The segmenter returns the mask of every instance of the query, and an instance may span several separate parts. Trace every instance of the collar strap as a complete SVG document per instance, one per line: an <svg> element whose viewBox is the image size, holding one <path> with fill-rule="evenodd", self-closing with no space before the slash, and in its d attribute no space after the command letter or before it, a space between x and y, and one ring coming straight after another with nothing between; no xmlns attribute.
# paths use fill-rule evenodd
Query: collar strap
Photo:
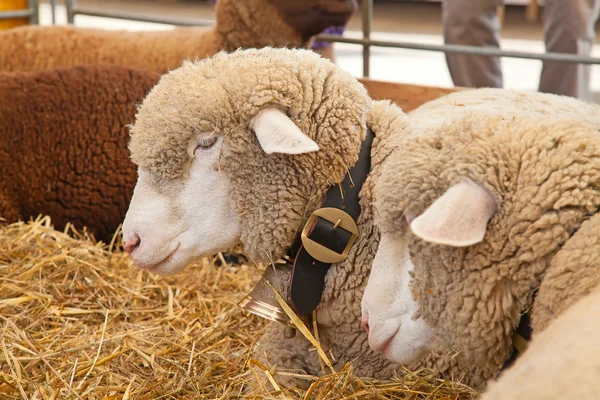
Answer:
<svg viewBox="0 0 600 400"><path fill-rule="evenodd" d="M289 300L298 315L309 315L318 305L321 299L326 273L332 264L343 261L347 258L350 249L359 235L357 224L360 214L359 193L370 171L371 163L371 151L374 135L371 130L367 128L367 134L361 145L358 161L349 171L342 182L330 187L320 208L315 211L309 218L300 237L293 245L288 253L288 257L293 260L292 274L290 283Z"/></svg>
<svg viewBox="0 0 600 400"><path fill-rule="evenodd" d="M525 312L527 313L522 314L520 319L519 324L512 337L513 351L510 357L503 365L498 375L498 377L508 368L513 365L519 356L524 353L527 348L532 335L532 330L530 317L529 312Z"/></svg>

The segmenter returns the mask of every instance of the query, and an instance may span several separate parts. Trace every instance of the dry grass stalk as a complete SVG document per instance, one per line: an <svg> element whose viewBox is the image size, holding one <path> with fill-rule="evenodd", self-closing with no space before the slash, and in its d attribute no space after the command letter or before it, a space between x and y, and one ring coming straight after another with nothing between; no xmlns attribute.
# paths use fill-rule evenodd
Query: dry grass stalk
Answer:
<svg viewBox="0 0 600 400"><path fill-rule="evenodd" d="M257 282L260 274L254 266L229 264L222 255L200 261L181 274L167 278L155 276L132 267L127 256L119 251L108 251L119 245L95 243L84 234L69 229L66 233L53 230L47 217L31 222L0 226L0 399L229 399L242 397L258 399L447 399L472 398L475 392L465 387L440 380L424 371L405 373L403 377L389 382L380 382L356 378L350 366L322 377L299 376L310 384L309 390L281 388L273 384L277 374L295 376L290 372L263 365L252 359L252 349L265 328L265 321L245 313L235 305Z"/></svg>

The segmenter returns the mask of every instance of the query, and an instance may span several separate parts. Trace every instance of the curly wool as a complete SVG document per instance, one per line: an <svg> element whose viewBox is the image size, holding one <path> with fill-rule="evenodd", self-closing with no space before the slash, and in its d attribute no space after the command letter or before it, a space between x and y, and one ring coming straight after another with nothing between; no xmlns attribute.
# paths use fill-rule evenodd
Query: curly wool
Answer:
<svg viewBox="0 0 600 400"><path fill-rule="evenodd" d="M559 282L549 274L553 258L565 243L600 206L600 138L597 127L600 120L600 107L572 99L538 93L522 94L494 89L484 89L452 94L424 106L409 115L410 132L406 133L384 167L375 189L376 219L382 231L408 234L411 257L414 264L413 292L420 305L421 314L434 330L443 344L458 352L462 365L474 367L486 378L494 377L512 351L511 338L521 314L532 306L532 293L542 284L550 286ZM450 187L465 179L480 183L496 197L500 208L488 224L486 236L481 243L463 249L423 242L409 232L406 219L420 214ZM538 333L543 325L534 308L533 331ZM571 251L568 268L575 268L578 262ZM547 304L558 304L560 299L548 299ZM562 307L546 306L558 312Z"/></svg>
<svg viewBox="0 0 600 400"><path fill-rule="evenodd" d="M209 57L221 50L233 51L239 48L274 46L302 47L307 45L310 39L305 33L296 31L285 22L276 4L266 0L221 0L216 8L216 26L212 28L178 28L172 31L142 32L113 31L66 26L47 27L35 26L22 27L0 32L0 70L11 71L30 71L48 69L56 67L97 64L116 64L134 68L142 68L164 73L180 66L183 60L190 60ZM312 36L319 32L311 32Z"/></svg>
<svg viewBox="0 0 600 400"><path fill-rule="evenodd" d="M358 223L360 236L352 248L346 261L332 266L327 275L322 300L317 309L320 342L333 356L332 365L339 370L346 364L351 363L354 371L358 376L388 379L402 374L404 370L399 364L389 361L369 347L367 333L361 328L361 301L380 238L379 230L374 223L373 194L374 185L381 173L382 166L395 147L399 134L407 129L407 121L401 109L387 101L378 101L373 103L367 117L367 125L375 134L371 155L371 171L363 186L360 196L361 214ZM259 360L266 364L276 365L281 368L293 368L317 376L321 373L319 360L311 346L300 334L292 339L286 339L283 332L284 328L278 324L272 324L260 341L256 352ZM423 360L407 367L412 371L428 368L439 372L441 377L476 387L481 387L485 381L475 369L459 364L455 356L440 346ZM300 384L296 381L291 383L284 380L284 384Z"/></svg>
<svg viewBox="0 0 600 400"><path fill-rule="evenodd" d="M136 180L136 166L129 161L126 145L128 141L127 124L133 122L136 106L158 80L159 75L148 71L138 71L115 66L88 66L29 73L0 73L0 82L0 157L0 216L10 222L43 214L50 215L55 226L60 230L69 222L80 228L87 226L97 238L108 240L124 218Z"/></svg>
<svg viewBox="0 0 600 400"><path fill-rule="evenodd" d="M297 236L303 223L317 206L330 186L341 181L348 170L357 160L361 142L366 132L366 110L370 101L364 88L352 77L309 50L266 49L217 54L213 58L193 63L188 61L180 68L163 77L145 99L137 114L130 145L131 157L136 164L158 176L165 182L183 178L190 159L186 151L189 142L195 133L217 131L223 134L228 149L221 154L220 167L235 189L231 195L241 216L242 240L246 252L256 260L275 260L284 255ZM321 151L294 156L264 153L248 124L263 108L271 106L281 107L299 128L319 144Z"/></svg>
<svg viewBox="0 0 600 400"><path fill-rule="evenodd" d="M151 170L165 189L171 183L185 178L189 157L186 152L190 138L197 132L215 130L221 133L225 142L219 164L222 173L226 174L241 222L243 248L255 259L277 259L288 249L313 210L320 203L331 184L339 182L355 163L367 126L367 114L371 101L363 87L348 74L311 52L303 50L261 49L224 54L196 63L189 63L164 77L143 102L132 130L131 152L133 160L143 168ZM394 132L396 127L391 121L398 114L373 106L368 121L376 136L372 149L372 173L364 184L361 194L360 238L352 248L347 261L332 266L327 274L324 293L317 311L321 343L333 357L336 367L351 361L356 372L362 376L391 377L399 368L369 349L366 332L360 326L360 300L380 237L372 221L371 200L372 174L378 170L380 161L391 148L383 144L383 139ZM272 106L282 108L300 129L319 144L321 151L299 155L265 154L248 124L263 108ZM312 374L320 374L320 364L311 344L299 334L293 339L284 338L282 324L272 324L260 341L256 353L258 359L282 369L296 369Z"/></svg>

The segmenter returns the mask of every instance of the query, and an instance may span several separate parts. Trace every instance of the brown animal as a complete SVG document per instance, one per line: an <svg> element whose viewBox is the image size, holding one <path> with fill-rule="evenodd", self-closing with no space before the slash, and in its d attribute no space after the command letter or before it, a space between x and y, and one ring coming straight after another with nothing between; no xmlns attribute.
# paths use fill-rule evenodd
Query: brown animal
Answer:
<svg viewBox="0 0 600 400"><path fill-rule="evenodd" d="M50 215L58 229L70 221L77 227L88 226L97 238L108 239L122 221L136 181L136 168L129 160L127 146L129 138L127 125L133 122L137 105L158 80L159 75L151 71L133 70L117 66L82 66L41 72L0 73L0 177L0 216L10 222L43 214Z"/></svg>
<svg viewBox="0 0 600 400"><path fill-rule="evenodd" d="M314 36L329 26L345 24L356 7L355 0L220 0L216 7L216 25L212 28L180 28L170 31L146 32L129 32L82 28L70 26L40 27L21 27L0 33L0 70L11 71L27 71L49 69L54 67L96 64L116 64L134 68L143 68L163 73L176 68L186 59L206 58L222 50L231 51L240 48L283 47L306 47Z"/></svg>

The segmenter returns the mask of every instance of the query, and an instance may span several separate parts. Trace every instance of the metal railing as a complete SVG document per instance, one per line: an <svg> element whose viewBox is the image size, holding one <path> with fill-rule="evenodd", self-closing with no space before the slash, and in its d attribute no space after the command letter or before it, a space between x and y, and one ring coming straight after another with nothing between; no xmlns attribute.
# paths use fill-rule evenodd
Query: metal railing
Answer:
<svg viewBox="0 0 600 400"><path fill-rule="evenodd" d="M38 0L28 0L27 9L20 10L0 11L0 20L6 20L20 18L27 18L30 24L39 24L39 7Z"/></svg>
<svg viewBox="0 0 600 400"><path fill-rule="evenodd" d="M175 18L159 17L152 15L147 15L135 13L128 13L116 11L109 11L97 8L83 7L78 5L76 0L65 0L65 5L67 12L67 22L74 25L76 15L82 15L109 18L145 22L163 24L182 26L213 26L215 22L212 20L206 20Z"/></svg>
<svg viewBox="0 0 600 400"><path fill-rule="evenodd" d="M362 45L363 65L363 75L367 78L370 74L371 47L378 47L395 48L452 53L493 56L548 61L571 62L600 65L600 58L563 53L534 53L518 51L507 51L492 47L483 47L460 45L436 45L408 42L371 39L373 12L373 0L362 0L361 10L362 16L362 38L355 39L333 35L320 35L315 39L322 41ZM76 0L65 0L68 22L73 24L76 15L84 15L149 22L183 26L214 26L214 21L168 18L87 8L78 6Z"/></svg>

